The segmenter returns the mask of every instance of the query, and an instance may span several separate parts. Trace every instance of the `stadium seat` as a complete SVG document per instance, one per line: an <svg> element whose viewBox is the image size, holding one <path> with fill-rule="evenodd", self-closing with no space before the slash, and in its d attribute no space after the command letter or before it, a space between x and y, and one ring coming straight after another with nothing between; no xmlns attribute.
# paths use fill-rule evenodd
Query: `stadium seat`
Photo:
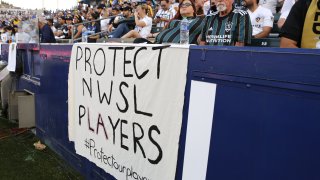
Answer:
<svg viewBox="0 0 320 180"><path fill-rule="evenodd" d="M274 22L273 27L271 31L271 33L280 33L280 30L276 22L275 24Z"/></svg>
<svg viewBox="0 0 320 180"><path fill-rule="evenodd" d="M280 29L278 27L277 23L275 23L274 22L273 27L268 37L269 38L278 38L280 33Z"/></svg>
<svg viewBox="0 0 320 180"><path fill-rule="evenodd" d="M280 47L280 39L278 38L254 38L251 40L251 44L249 46L265 47Z"/></svg>
<svg viewBox="0 0 320 180"><path fill-rule="evenodd" d="M274 23L277 23L280 17L281 13L275 13L274 15L273 13L274 19Z"/></svg>
<svg viewBox="0 0 320 180"><path fill-rule="evenodd" d="M280 29L278 27L277 23L279 19L281 14L279 13L273 14L274 16L274 20L273 27L269 36L267 37L270 38L278 38L280 33Z"/></svg>
<svg viewBox="0 0 320 180"><path fill-rule="evenodd" d="M152 27L151 32L152 33L157 33L161 31L162 31L163 28L161 27Z"/></svg>

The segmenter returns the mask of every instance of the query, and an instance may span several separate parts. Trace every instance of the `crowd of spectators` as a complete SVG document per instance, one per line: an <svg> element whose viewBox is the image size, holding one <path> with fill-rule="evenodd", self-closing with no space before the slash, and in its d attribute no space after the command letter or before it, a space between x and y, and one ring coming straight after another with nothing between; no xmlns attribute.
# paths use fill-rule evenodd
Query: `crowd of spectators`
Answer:
<svg viewBox="0 0 320 180"><path fill-rule="evenodd" d="M1 42L8 42L15 41L17 33L19 32L19 28L23 27L22 26L22 22L24 22L32 19L36 19L38 15L39 11L31 10L19 9L10 5L4 6L1 3L0 8L0 26ZM29 24L28 27L25 27L26 31L33 32L35 33L36 27L35 29L36 24L34 22L33 24ZM39 37L34 38L39 40ZM31 41L29 42L33 42L35 41ZM35 36L37 35L32 35Z"/></svg>
<svg viewBox="0 0 320 180"><path fill-rule="evenodd" d="M244 20L247 24L232 23L238 18L233 18L232 22L227 19L224 23L234 24L230 29L232 33L236 27L242 32L238 36L243 36L249 41L243 42L243 45L250 43L251 36L262 33L259 37L267 37L273 25L273 16L270 10L259 6L259 1L252 5L251 0L244 1L240 6L236 7L232 0L224 0L220 3L215 0L210 1L206 0L193 0L188 3L189 7L182 3L183 1L178 2L170 0L158 0L154 1L150 0L140 1L133 0L129 1L123 0L116 0L110 1L102 0L97 2L93 5L80 1L75 11L59 12L53 14L47 20L53 22L52 29L56 39L72 39L76 42L83 40L90 42L95 42L102 38L106 39L115 38L142 38L159 43L168 42L179 43L179 29L181 17L187 17L190 22L190 43L199 43L203 41L207 44L211 44L204 40L199 38L201 33L202 37L218 37L209 41L230 41L210 33L208 36L208 31L201 28L207 19L206 15L214 17L221 8L217 7L215 3L225 5L226 2L230 4L228 10L237 16L249 18L246 8L250 6L250 12L254 10L255 19L250 22L255 22L252 28L251 23ZM230 43L212 43L219 45L235 45L235 40ZM192 11L192 16L180 15L186 11ZM82 38L83 32L89 32L89 37ZM243 33L241 28L244 24L246 26ZM260 13L260 9L267 11L267 13ZM263 30L269 25L267 33ZM251 33L254 26L254 34ZM214 18L220 22L219 18ZM222 15L218 13L217 17ZM261 15L269 17L260 17ZM268 20L268 24L264 22ZM196 28L192 28L195 24ZM84 23L83 25L78 23Z"/></svg>
<svg viewBox="0 0 320 180"><path fill-rule="evenodd" d="M190 31L189 42L193 44L214 45L230 45L243 46L251 44L251 40L271 37L279 39L279 35L282 27L295 1L296 0L184 0L179 0L179 2L174 0L98 0L90 4L85 1L80 1L75 9L69 10L46 11L40 15L36 14L31 11L0 11L0 26L2 33L12 32L10 35L15 33L21 21L28 19L39 18L40 42L54 42L64 40L71 40L67 42L96 42L102 39L106 41L117 38L138 38L139 42L172 43L179 43L179 29L182 18L185 17L190 21ZM272 36L271 33L277 34Z"/></svg>

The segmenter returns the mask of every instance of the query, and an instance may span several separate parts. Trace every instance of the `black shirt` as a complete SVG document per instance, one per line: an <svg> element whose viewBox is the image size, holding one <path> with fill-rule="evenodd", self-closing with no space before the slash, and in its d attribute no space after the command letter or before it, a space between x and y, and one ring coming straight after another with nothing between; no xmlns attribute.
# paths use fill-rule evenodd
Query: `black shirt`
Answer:
<svg viewBox="0 0 320 180"><path fill-rule="evenodd" d="M298 0L293 6L282 28L281 27L281 32L280 36L283 37L293 40L297 42L297 46L300 47L301 45L301 41L303 30L305 19L310 3L311 0Z"/></svg>
<svg viewBox="0 0 320 180"><path fill-rule="evenodd" d="M127 23L127 25L130 30L134 29L136 24L135 25L135 20L134 16L129 16L131 17L121 19L118 24L118 25L122 23Z"/></svg>
<svg viewBox="0 0 320 180"><path fill-rule="evenodd" d="M55 43L56 41L53 33L51 28L50 28L48 24L45 24L40 31L41 35L41 43Z"/></svg>
<svg viewBox="0 0 320 180"><path fill-rule="evenodd" d="M69 30L67 24L62 24L64 25L59 25L61 26L57 29L60 30L61 30L63 34L65 40L66 39L70 39L71 37L69 35Z"/></svg>

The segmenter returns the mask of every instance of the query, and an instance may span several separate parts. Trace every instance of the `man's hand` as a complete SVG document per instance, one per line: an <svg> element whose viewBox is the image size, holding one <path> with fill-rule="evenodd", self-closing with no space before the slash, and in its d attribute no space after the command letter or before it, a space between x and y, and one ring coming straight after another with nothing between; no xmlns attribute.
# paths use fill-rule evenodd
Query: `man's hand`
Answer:
<svg viewBox="0 0 320 180"><path fill-rule="evenodd" d="M206 42L204 41L199 41L199 45L206 45Z"/></svg>
<svg viewBox="0 0 320 180"><path fill-rule="evenodd" d="M160 18L158 17L156 17L154 21L156 22L154 23L159 23L160 22Z"/></svg>
<svg viewBox="0 0 320 180"><path fill-rule="evenodd" d="M235 46L242 47L245 45L244 42L237 42L236 41Z"/></svg>
<svg viewBox="0 0 320 180"><path fill-rule="evenodd" d="M269 35L272 29L272 27L266 26L264 26L263 29L263 31L258 34L255 35L254 38L267 38Z"/></svg>
<svg viewBox="0 0 320 180"><path fill-rule="evenodd" d="M134 16L138 18L139 16L138 12L136 12L135 11Z"/></svg>

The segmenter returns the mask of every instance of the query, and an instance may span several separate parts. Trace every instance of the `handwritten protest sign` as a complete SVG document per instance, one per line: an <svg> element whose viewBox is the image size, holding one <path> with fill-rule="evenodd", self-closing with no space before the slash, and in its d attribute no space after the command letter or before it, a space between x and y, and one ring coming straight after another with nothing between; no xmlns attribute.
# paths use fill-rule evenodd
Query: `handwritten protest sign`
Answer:
<svg viewBox="0 0 320 180"><path fill-rule="evenodd" d="M187 62L189 51L188 47L172 47L156 45L110 44L74 44L69 69L69 100L69 139L75 143L76 153L85 157L118 179L174 179L175 175L180 132L181 128L185 86L186 82Z"/></svg>

